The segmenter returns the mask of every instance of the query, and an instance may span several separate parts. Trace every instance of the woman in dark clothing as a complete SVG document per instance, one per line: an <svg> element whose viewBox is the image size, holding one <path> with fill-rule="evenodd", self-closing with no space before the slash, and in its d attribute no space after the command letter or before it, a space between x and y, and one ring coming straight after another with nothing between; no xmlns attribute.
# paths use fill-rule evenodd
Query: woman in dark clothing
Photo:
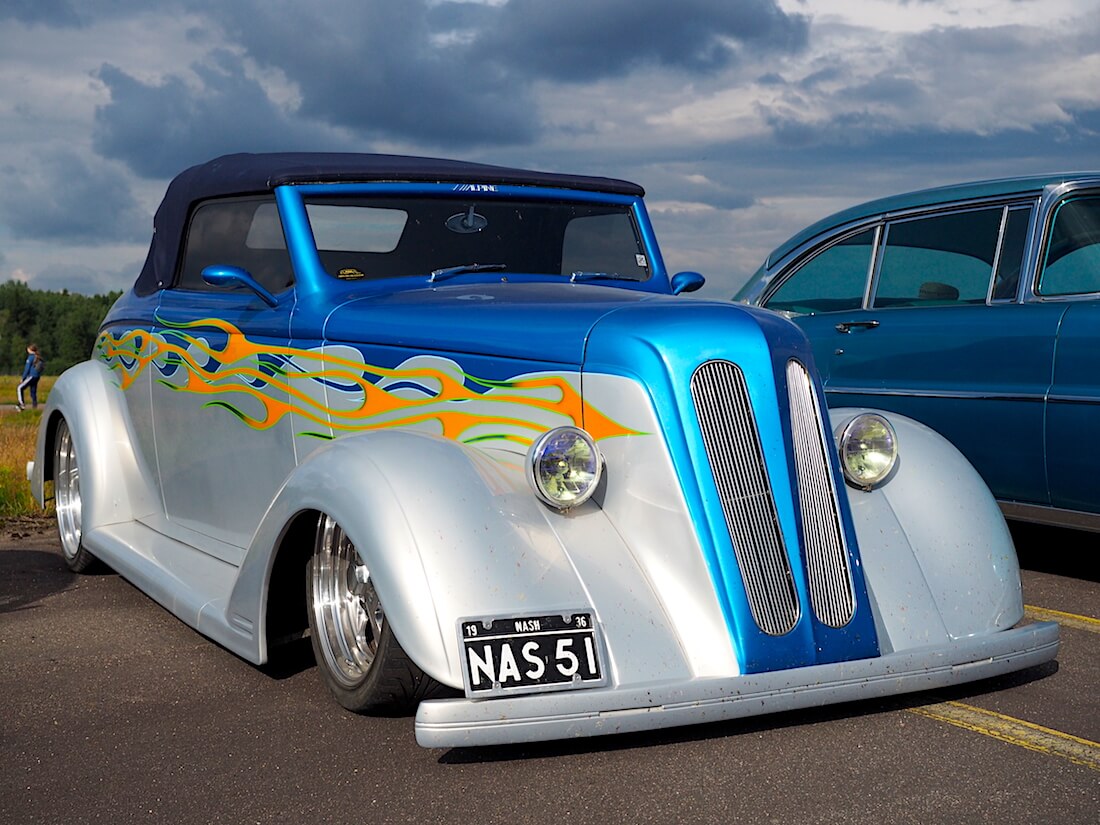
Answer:
<svg viewBox="0 0 1100 825"><path fill-rule="evenodd" d="M30 344L27 349L28 355L22 375L22 380L18 387L18 398L17 407L21 412L24 408L24 389L29 389L32 407L37 408L37 387L44 368L44 360L36 344Z"/></svg>

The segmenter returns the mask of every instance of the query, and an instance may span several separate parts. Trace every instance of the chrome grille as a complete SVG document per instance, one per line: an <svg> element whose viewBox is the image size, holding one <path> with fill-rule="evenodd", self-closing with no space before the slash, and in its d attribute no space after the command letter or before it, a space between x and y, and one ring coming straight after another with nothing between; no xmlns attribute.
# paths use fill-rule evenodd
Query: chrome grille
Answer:
<svg viewBox="0 0 1100 825"><path fill-rule="evenodd" d="M691 391L708 458L753 618L762 631L771 635L781 635L793 629L799 617L799 604L768 478L762 449L743 373L736 364L716 359L702 364L691 378Z"/></svg>
<svg viewBox="0 0 1100 825"><path fill-rule="evenodd" d="M821 424L821 413L811 379L805 367L797 361L790 360L786 369L799 501L802 518L803 543L812 609L820 622L836 629L847 624L854 614L854 597L843 530L839 520L837 494L829 464L828 450L831 446Z"/></svg>

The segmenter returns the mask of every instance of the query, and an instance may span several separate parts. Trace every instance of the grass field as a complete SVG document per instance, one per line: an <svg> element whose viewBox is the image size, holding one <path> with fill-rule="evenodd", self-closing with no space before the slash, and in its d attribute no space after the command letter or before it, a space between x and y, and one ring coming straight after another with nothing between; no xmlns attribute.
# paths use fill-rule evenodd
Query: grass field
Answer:
<svg viewBox="0 0 1100 825"><path fill-rule="evenodd" d="M34 456L38 424L41 417L41 407L55 379L51 377L43 377L39 385L39 410L28 409L22 412L16 408L16 391L19 381L18 376L0 376L0 520L38 515L42 512L31 496L26 476L26 465Z"/></svg>

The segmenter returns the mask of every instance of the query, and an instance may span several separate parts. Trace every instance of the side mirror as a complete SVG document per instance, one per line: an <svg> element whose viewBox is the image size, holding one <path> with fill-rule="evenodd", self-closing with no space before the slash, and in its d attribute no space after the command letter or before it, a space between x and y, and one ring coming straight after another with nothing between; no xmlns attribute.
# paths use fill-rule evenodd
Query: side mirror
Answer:
<svg viewBox="0 0 1100 825"><path fill-rule="evenodd" d="M264 301L267 305L273 307L277 306L277 300L274 295L256 281L254 277L246 270L239 267L223 265L213 265L204 268L201 273L203 279L208 285L225 288L232 287L239 284L248 288Z"/></svg>
<svg viewBox="0 0 1100 825"><path fill-rule="evenodd" d="M682 271L672 276L671 283L672 291L674 295L696 291L704 285L705 281L704 276L697 272L689 271Z"/></svg>

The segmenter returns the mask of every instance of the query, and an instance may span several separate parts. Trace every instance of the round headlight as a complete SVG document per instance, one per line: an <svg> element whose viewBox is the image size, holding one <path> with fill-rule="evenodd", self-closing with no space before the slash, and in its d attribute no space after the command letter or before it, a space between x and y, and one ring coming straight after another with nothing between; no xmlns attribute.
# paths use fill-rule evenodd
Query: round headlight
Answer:
<svg viewBox="0 0 1100 825"><path fill-rule="evenodd" d="M540 499L551 506L563 510L580 505L591 496L599 482L602 471L602 460L594 440L583 430L569 425L550 430L537 439L531 447L528 454L529 479L534 490Z"/></svg>
<svg viewBox="0 0 1100 825"><path fill-rule="evenodd" d="M842 429L838 446L842 470L847 481L854 486L868 491L882 482L891 473L898 455L896 433L888 421L879 414L863 413L854 418Z"/></svg>

